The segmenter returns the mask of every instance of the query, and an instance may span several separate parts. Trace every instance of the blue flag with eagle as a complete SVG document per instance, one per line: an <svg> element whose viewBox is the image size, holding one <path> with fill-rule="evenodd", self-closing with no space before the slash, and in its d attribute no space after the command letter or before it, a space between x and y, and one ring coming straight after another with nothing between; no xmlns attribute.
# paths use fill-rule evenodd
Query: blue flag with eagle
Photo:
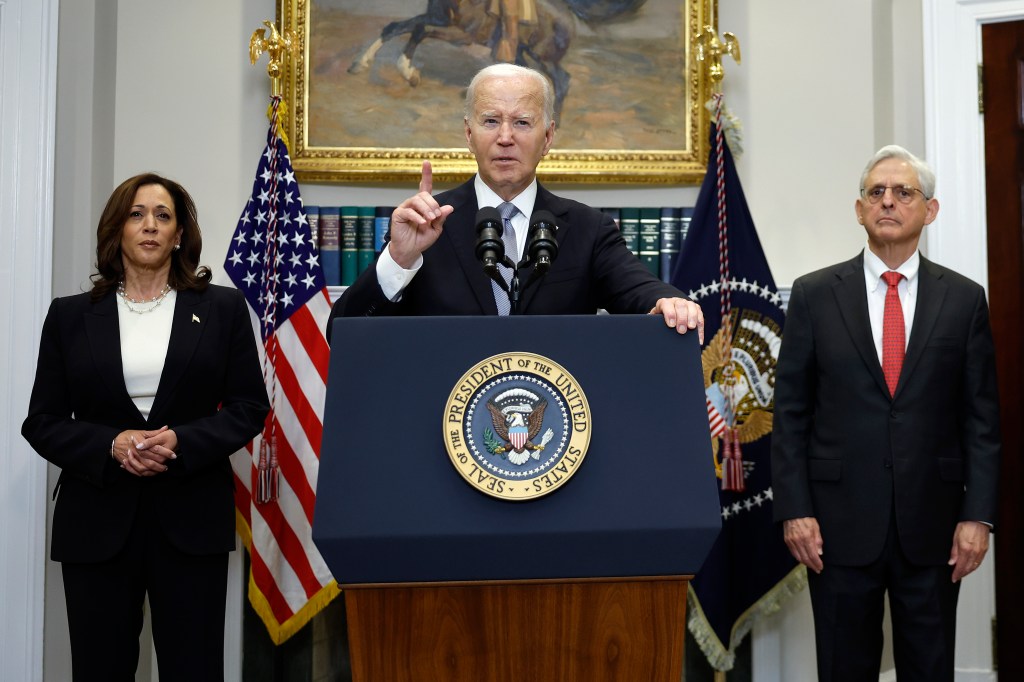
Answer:
<svg viewBox="0 0 1024 682"><path fill-rule="evenodd" d="M735 659L735 650L759 616L774 612L785 598L802 588L806 579L783 542L781 528L773 523L770 455L775 369L784 323L783 303L764 256L728 146L713 124L708 167L694 211L690 229L672 273L672 283L701 305L705 318L707 342L702 352L702 364L723 524L721 534L691 585L688 597L688 627L714 670L731 670Z"/></svg>

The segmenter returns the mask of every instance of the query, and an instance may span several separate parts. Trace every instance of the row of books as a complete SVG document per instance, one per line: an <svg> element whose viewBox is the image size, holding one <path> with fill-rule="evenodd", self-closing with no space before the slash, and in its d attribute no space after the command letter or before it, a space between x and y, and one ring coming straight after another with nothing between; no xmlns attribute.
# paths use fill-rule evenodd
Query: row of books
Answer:
<svg viewBox="0 0 1024 682"><path fill-rule="evenodd" d="M328 286L347 286L353 283L360 273L373 262L382 247L394 206L347 206L339 207L307 205L305 209L314 242L319 245L321 263ZM601 210L615 221L630 249L653 274L666 282L670 280L673 264L687 235L693 212L693 207L637 208L629 207L601 208Z"/></svg>
<svg viewBox="0 0 1024 682"><path fill-rule="evenodd" d="M325 206L305 205L305 209L313 240L320 250L320 262L328 286L347 286L353 284L360 273L374 261L376 255L381 250L394 207L388 206Z"/></svg>
<svg viewBox="0 0 1024 682"><path fill-rule="evenodd" d="M600 209L616 222L628 247L655 276L666 282L670 282L673 266L688 233L693 213L693 207L670 207L654 208L611 207Z"/></svg>

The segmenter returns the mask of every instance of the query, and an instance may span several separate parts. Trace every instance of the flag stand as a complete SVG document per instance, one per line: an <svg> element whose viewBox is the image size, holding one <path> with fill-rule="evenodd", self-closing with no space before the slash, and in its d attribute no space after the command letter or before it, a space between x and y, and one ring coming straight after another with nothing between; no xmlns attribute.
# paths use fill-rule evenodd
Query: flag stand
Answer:
<svg viewBox="0 0 1024 682"><path fill-rule="evenodd" d="M223 268L232 282L243 293L255 317L262 343L263 373L272 406L262 435L230 459L234 474L237 528L252 561L248 581L248 600L262 620L272 641L278 646L301 629L341 591L312 541L312 511L315 501L323 418L323 403L329 355L325 333L331 302L282 129L285 113L281 80L284 59L296 43L291 32L266 21L250 36L249 53L252 64L265 52L270 56L271 101L267 112L270 124L251 192L230 242Z"/></svg>
<svg viewBox="0 0 1024 682"><path fill-rule="evenodd" d="M740 46L735 34L724 33L720 41L714 19L695 37L696 58L706 64L702 76L710 80L715 98L708 104L713 120L708 167L696 204L689 232L673 269L670 282L703 306L708 342L702 351L709 422L721 484L719 493L723 524L721 536L691 584L688 596L688 628L714 672L715 682L723 682L735 664L736 650L758 619L779 609L781 602L804 587L806 578L782 541L781 530L772 518L773 496L770 472L770 442L774 405L774 369L784 324L784 307L756 233L732 157L733 135L739 128L722 101L723 54L740 63Z"/></svg>

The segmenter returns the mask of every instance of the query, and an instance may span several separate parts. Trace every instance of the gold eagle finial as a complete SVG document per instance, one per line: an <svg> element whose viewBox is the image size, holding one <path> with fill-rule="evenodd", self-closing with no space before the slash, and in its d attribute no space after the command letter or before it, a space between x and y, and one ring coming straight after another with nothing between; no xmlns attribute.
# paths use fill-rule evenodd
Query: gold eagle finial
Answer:
<svg viewBox="0 0 1024 682"><path fill-rule="evenodd" d="M282 74L282 59L295 43L294 37L291 31L286 29L283 33L278 31L276 24L268 20L262 22L267 27L255 30L251 36L249 43L249 50L250 62L254 65L263 52L267 52L270 59L267 69L268 74L275 84ZM270 33L268 38L267 32L268 28Z"/></svg>
<svg viewBox="0 0 1024 682"><path fill-rule="evenodd" d="M738 65L741 61L740 46L738 39L733 33L727 32L723 34L723 41L719 41L716 31L712 26L705 25L703 29L696 37L695 43L697 60L709 62L708 73L714 87L718 88L724 76L724 72L721 60L723 54L731 55Z"/></svg>

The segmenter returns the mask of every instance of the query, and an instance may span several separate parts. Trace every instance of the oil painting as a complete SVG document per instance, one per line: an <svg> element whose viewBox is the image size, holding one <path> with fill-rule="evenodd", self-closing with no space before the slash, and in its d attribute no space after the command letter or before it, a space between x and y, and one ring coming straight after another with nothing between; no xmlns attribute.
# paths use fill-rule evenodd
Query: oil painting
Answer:
<svg viewBox="0 0 1024 682"><path fill-rule="evenodd" d="M417 179L423 158L432 161L438 180L461 180L476 170L464 141L463 100L467 84L479 68L500 61L511 61L542 71L553 84L557 125L554 146L537 171L544 182L694 184L702 178L707 150L708 113L703 106L711 91L691 49L697 32L713 21L711 0L364 0L285 0L284 24L296 38L285 68L285 98L291 110L287 123L293 165L301 179L334 182L407 182Z"/></svg>

